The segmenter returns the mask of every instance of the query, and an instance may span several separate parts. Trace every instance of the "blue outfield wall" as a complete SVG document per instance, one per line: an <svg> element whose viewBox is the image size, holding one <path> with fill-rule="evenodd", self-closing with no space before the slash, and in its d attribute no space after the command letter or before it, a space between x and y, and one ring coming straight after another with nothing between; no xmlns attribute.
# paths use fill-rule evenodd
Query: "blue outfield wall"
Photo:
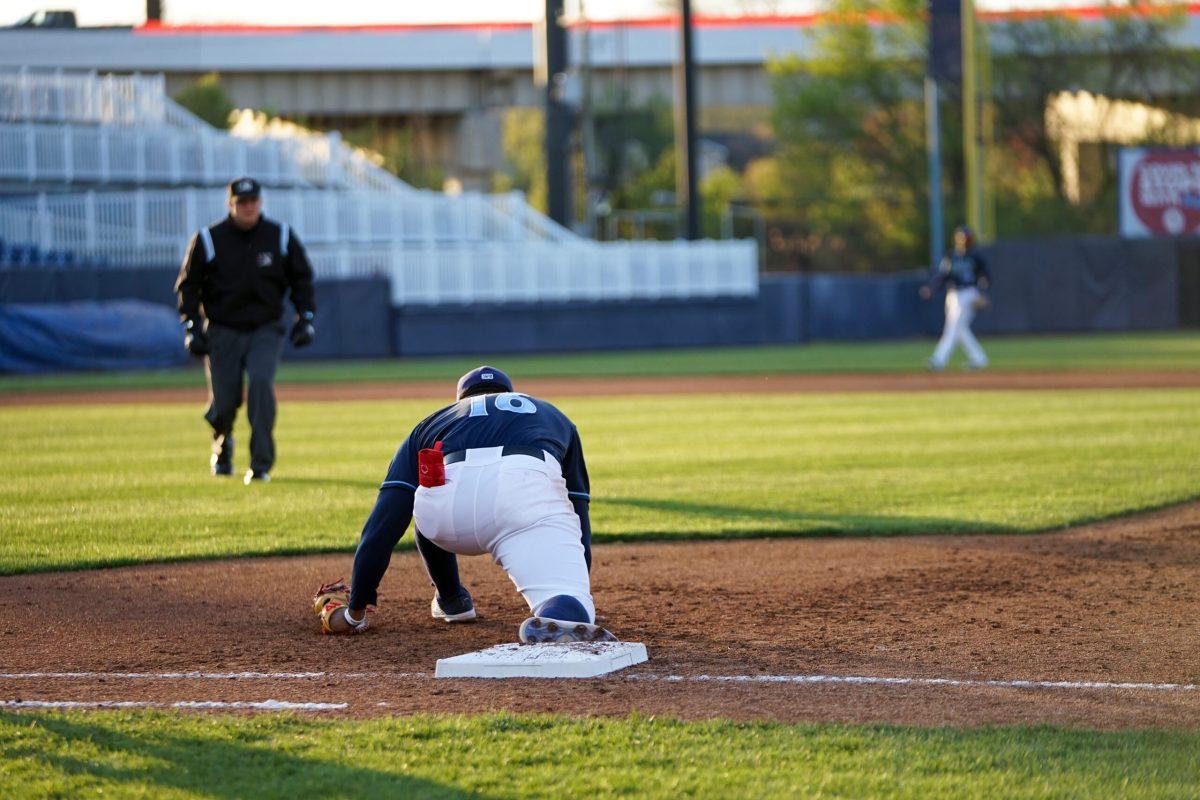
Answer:
<svg viewBox="0 0 1200 800"><path fill-rule="evenodd" d="M384 277L316 282L316 301L319 311L317 339L311 347L300 350L287 346L285 357L307 359L355 358L381 358L393 355L391 326L390 284ZM35 304L136 299L175 308L175 295L172 291L177 269L111 268L75 268L28 268L0 270L0 304ZM183 333L180 328L179 341L182 350Z"/></svg>
<svg viewBox="0 0 1200 800"><path fill-rule="evenodd" d="M808 341L910 337L937 333L942 322L940 303L919 300L923 275L889 276L763 276L758 298L738 298L445 306L409 306L394 310L394 352L408 357L487 352L545 352L582 350L720 346L789 343Z"/></svg>
<svg viewBox="0 0 1200 800"><path fill-rule="evenodd" d="M394 353L407 356L438 355L474 352L533 352L686 346L796 343L805 341L904 338L939 335L943 320L943 296L923 302L918 293L929 274L915 271L910 273L868 274L763 275L759 298L674 301L640 301L525 305L405 307L394 310ZM1123 240L1111 237L1065 237L1024 241L1006 241L983 249L993 273L992 308L978 316L975 329L982 334L1174 329L1180 325L1180 274L1189 240Z"/></svg>
<svg viewBox="0 0 1200 800"><path fill-rule="evenodd" d="M1156 239L1132 240L1096 236L1004 241L984 250L995 274L991 309L980 316L975 328L982 333L1010 333L1173 329L1180 325L1180 279L1187 251L1193 244L1187 240Z"/></svg>
<svg viewBox="0 0 1200 800"><path fill-rule="evenodd" d="M288 358L361 358L606 349L796 343L805 341L904 338L938 335L942 324L942 298L922 302L917 292L928 276L914 272L870 275L763 275L759 297L452 306L390 306L390 286L385 278L317 281L318 338L311 348L286 352ZM1196 240L1121 240L1105 236L1003 242L985 249L994 274L993 308L979 316L975 327L981 334L1170 329L1180 326L1180 304L1199 292L1180 291L1182 273L1188 286ZM0 303L58 303L136 299L173 306L174 269L44 268L0 270Z"/></svg>

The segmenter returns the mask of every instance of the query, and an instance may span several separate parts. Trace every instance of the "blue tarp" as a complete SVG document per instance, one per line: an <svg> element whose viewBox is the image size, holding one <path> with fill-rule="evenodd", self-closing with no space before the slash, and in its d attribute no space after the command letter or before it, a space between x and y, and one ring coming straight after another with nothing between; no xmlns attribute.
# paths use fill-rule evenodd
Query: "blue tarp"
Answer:
<svg viewBox="0 0 1200 800"><path fill-rule="evenodd" d="M110 370L172 367L187 362L188 356L182 344L182 333L176 312L169 306L136 300L51 304L0 304L0 372L30 373L69 370Z"/></svg>

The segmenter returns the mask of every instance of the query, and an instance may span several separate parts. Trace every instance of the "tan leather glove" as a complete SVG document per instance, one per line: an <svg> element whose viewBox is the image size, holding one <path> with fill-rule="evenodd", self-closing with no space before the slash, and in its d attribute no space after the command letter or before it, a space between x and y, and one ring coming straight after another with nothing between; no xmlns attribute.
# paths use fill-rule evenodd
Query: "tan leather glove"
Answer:
<svg viewBox="0 0 1200 800"><path fill-rule="evenodd" d="M351 587L339 579L320 586L313 598L313 608L319 619L324 634L343 634L350 635L364 632L369 626L365 611L361 620L353 623L347 616Z"/></svg>

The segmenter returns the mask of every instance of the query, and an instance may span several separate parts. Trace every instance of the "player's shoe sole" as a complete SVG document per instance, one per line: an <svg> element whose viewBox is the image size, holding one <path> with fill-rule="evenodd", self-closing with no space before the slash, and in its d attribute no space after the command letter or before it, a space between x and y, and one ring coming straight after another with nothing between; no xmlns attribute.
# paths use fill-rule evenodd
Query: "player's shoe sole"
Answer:
<svg viewBox="0 0 1200 800"><path fill-rule="evenodd" d="M587 642L614 642L618 641L614 635L599 625L534 616L527 619L520 625L518 634L520 642L528 644Z"/></svg>
<svg viewBox="0 0 1200 800"><path fill-rule="evenodd" d="M467 622L475 620L477 615L472 602L468 597L466 609L457 611L452 607L450 611L442 610L436 596L431 601L431 616L435 619L444 621L450 623Z"/></svg>

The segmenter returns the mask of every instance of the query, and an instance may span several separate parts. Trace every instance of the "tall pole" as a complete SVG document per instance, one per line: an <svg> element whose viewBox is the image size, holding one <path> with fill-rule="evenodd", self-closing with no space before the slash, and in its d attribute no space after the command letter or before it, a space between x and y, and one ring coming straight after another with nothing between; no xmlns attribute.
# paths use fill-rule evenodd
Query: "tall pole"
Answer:
<svg viewBox="0 0 1200 800"><path fill-rule="evenodd" d="M979 117L975 38L976 24L974 0L962 0L962 64L963 139L967 224L977 232L982 226L983 218L980 187L980 168Z"/></svg>
<svg viewBox="0 0 1200 800"><path fill-rule="evenodd" d="M697 180L695 143L693 26L690 0L680 0L679 60L675 72L675 132L676 154L676 185L678 201L684 208L684 234L688 240L700 239L699 221L700 213Z"/></svg>
<svg viewBox="0 0 1200 800"><path fill-rule="evenodd" d="M990 42L986 27L981 27L978 48L980 69L979 92L981 96L980 109L979 142L979 189L981 209L981 222L979 226L979 236L982 241L994 241L997 234L994 182L989 179L989 149L994 142L995 130L995 111L992 88L993 84Z"/></svg>
<svg viewBox="0 0 1200 800"><path fill-rule="evenodd" d="M561 225L568 227L572 226L570 156L571 113L565 97L568 65L567 33L562 24L563 0L546 0L545 35L546 74L545 97L545 147L547 163L547 205L550 218Z"/></svg>
<svg viewBox="0 0 1200 800"><path fill-rule="evenodd" d="M586 15L585 0L579 0L580 28L580 73L581 85L580 120L580 137L583 156L585 200L584 221L586 235L592 238L598 238L596 228L596 208L599 197L599 184L595 137L595 122L593 112L593 101L590 24Z"/></svg>
<svg viewBox="0 0 1200 800"><path fill-rule="evenodd" d="M944 249L944 198L942 184L940 122L940 95L943 88L949 88L952 96L954 88L962 81L962 0L928 0L928 52L925 82L926 137L929 190L930 257L933 268L940 263Z"/></svg>
<svg viewBox="0 0 1200 800"><path fill-rule="evenodd" d="M932 75L927 75L924 80L926 112L928 177L929 186L930 250L930 263L935 269L941 261L944 249L943 195L942 190L939 96L937 79Z"/></svg>

